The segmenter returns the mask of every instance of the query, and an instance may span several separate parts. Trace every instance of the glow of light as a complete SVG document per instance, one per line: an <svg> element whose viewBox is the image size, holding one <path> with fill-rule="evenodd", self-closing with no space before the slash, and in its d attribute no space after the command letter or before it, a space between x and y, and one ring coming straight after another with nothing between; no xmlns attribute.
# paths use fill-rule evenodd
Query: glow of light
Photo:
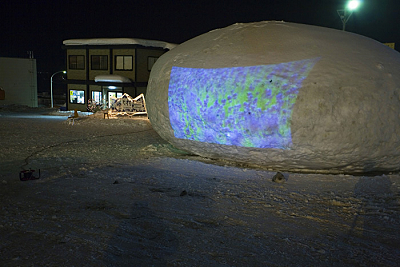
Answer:
<svg viewBox="0 0 400 267"><path fill-rule="evenodd" d="M112 89L117 89L117 87L115 86L109 86L108 89L114 90Z"/></svg>
<svg viewBox="0 0 400 267"><path fill-rule="evenodd" d="M352 11L358 8L360 4L360 1L356 0L351 0L353 1L349 1L347 7L350 11Z"/></svg>
<svg viewBox="0 0 400 267"><path fill-rule="evenodd" d="M247 147L288 149L291 145L291 120L292 110L303 81L311 70L319 58L269 65L209 69L172 67L168 91L169 119L176 138L185 139L209 143Z"/></svg>

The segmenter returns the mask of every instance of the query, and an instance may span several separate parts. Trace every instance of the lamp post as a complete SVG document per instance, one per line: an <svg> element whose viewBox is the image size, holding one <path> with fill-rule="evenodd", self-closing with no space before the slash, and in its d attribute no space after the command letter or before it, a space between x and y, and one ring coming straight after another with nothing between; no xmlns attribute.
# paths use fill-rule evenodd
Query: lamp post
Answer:
<svg viewBox="0 0 400 267"><path fill-rule="evenodd" d="M345 31L345 27L347 22L355 10L359 7L360 3L360 1L358 0L352 0L350 1L349 1L344 9L341 9L337 10L337 12L342 22L343 26L342 30Z"/></svg>
<svg viewBox="0 0 400 267"><path fill-rule="evenodd" d="M66 71L58 71L54 73L53 73L51 77L51 89L50 87L51 91L50 89L51 101L51 108L53 108L53 78L56 74L60 73L64 73L65 75Z"/></svg>

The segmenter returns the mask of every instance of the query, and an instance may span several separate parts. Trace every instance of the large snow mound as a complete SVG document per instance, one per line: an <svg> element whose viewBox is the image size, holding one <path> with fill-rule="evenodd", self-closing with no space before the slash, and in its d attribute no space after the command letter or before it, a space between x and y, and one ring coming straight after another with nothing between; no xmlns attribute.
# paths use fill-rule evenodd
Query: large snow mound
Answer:
<svg viewBox="0 0 400 267"><path fill-rule="evenodd" d="M400 169L400 126L398 122L400 111L400 53L376 41L359 35L332 29L292 23L266 21L262 22L234 25L206 33L181 44L158 59L152 70L147 91L148 114L154 129L166 140L178 148L206 157L225 159L277 169L290 171L349 172L391 171Z"/></svg>

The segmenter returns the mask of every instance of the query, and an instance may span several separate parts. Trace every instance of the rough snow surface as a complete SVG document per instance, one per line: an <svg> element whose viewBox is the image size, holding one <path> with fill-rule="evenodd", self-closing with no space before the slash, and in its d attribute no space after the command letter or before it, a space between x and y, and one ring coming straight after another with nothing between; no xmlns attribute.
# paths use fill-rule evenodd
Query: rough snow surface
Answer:
<svg viewBox="0 0 400 267"><path fill-rule="evenodd" d="M400 177L398 173L370 176L307 174L283 172L285 183L271 182L277 172L234 166L222 161L208 160L183 153L161 139L153 129L146 116L129 119L103 119L102 113L78 118L73 125L63 116L64 120L46 119L47 114L56 115L60 112L24 110L37 119L25 118L0 107L0 220L0 266L397 266L400 259ZM30 168L41 172L41 179L23 182L19 180L19 171Z"/></svg>
<svg viewBox="0 0 400 267"><path fill-rule="evenodd" d="M281 22L260 22L244 24L237 24L201 35L182 44L165 54L157 61L152 70L147 93L148 113L153 126L160 136L178 148L206 157L219 158L282 170L345 173L398 170L400 165L400 126L398 122L400 111L400 54L377 41L348 32L313 26Z"/></svg>
<svg viewBox="0 0 400 267"><path fill-rule="evenodd" d="M151 40L135 38L93 38L89 39L75 39L63 40L63 44L68 46L79 45L131 45L135 44L147 47L157 47L170 50L174 48L177 44L174 44L162 41L155 40Z"/></svg>

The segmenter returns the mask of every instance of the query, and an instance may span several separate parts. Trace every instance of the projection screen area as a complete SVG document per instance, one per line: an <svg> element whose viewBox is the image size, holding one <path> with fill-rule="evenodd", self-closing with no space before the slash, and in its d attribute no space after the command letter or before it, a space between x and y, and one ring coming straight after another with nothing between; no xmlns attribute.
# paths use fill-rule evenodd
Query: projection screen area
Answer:
<svg viewBox="0 0 400 267"><path fill-rule="evenodd" d="M303 81L307 76L319 58L309 59L278 64L209 69L172 67L168 91L168 102L170 122L176 138L192 140L203 142L246 147L287 149L292 145L291 132L291 120L292 110Z"/></svg>

